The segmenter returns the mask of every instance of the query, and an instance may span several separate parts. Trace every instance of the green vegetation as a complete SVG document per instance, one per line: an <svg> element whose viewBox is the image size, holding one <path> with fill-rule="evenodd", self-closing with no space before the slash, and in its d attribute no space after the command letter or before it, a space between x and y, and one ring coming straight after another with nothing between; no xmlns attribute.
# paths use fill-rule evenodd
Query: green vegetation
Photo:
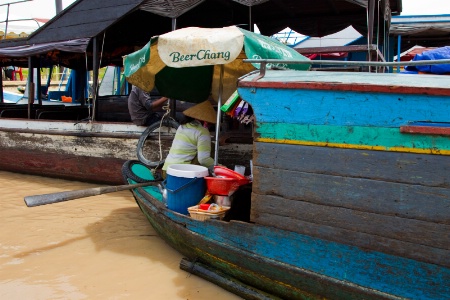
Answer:
<svg viewBox="0 0 450 300"><path fill-rule="evenodd" d="M51 80L54 81L58 81L61 79L61 75L64 69L63 67L55 67L55 69L53 72ZM50 69L48 68L41 68L41 80L47 80ZM27 80L29 72L28 68L22 68L23 80ZM99 71L99 78L103 78L104 75L106 71L106 66L105 68L101 68ZM91 79L92 77L92 70L91 72Z"/></svg>

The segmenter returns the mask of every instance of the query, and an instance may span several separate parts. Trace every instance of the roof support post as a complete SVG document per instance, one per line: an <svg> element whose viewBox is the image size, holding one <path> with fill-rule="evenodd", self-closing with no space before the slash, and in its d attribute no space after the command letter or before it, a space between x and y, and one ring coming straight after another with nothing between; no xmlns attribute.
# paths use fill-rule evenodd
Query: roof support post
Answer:
<svg viewBox="0 0 450 300"><path fill-rule="evenodd" d="M95 108L97 103L98 85L99 62L98 47L98 40L96 35L93 39L93 77L92 94L93 100L92 121L96 120L95 119L95 113L96 109Z"/></svg>
<svg viewBox="0 0 450 300"><path fill-rule="evenodd" d="M400 73L400 68L401 52L401 35L398 35L397 40L397 62L399 62L399 65L397 67L397 73Z"/></svg>
<svg viewBox="0 0 450 300"><path fill-rule="evenodd" d="M34 78L33 73L34 75L33 61L33 57L29 56L31 57L28 57L28 68L29 72L28 77L28 119L31 119L31 110L32 106L34 103L35 87L34 84Z"/></svg>
<svg viewBox="0 0 450 300"><path fill-rule="evenodd" d="M4 98L3 87L0 91L0 103L4 103ZM0 86L4 87L3 86L3 74L1 71L0 78Z"/></svg>
<svg viewBox="0 0 450 300"><path fill-rule="evenodd" d="M56 14L59 14L62 10L62 0L55 0L55 6Z"/></svg>
<svg viewBox="0 0 450 300"><path fill-rule="evenodd" d="M169 99L170 117L174 118L175 120L176 116L176 99ZM177 18L172 18L172 31L176 30L177 29L176 24Z"/></svg>
<svg viewBox="0 0 450 300"><path fill-rule="evenodd" d="M254 30L253 24L252 21L252 7L250 4L249 9L249 31L253 32Z"/></svg>
<svg viewBox="0 0 450 300"><path fill-rule="evenodd" d="M177 28L176 24L177 18L172 18L172 23L171 28L172 26L172 31L176 30Z"/></svg>
<svg viewBox="0 0 450 300"><path fill-rule="evenodd" d="M368 36L367 34L368 43L369 45L373 43L374 22L375 6L375 1L378 1L376 0L369 0L368 13L368 27L367 25L368 31Z"/></svg>
<svg viewBox="0 0 450 300"><path fill-rule="evenodd" d="M41 76L40 59L39 60L39 65L37 66L36 73L36 79L37 93L37 97L39 105L42 105L42 91Z"/></svg>
<svg viewBox="0 0 450 300"><path fill-rule="evenodd" d="M379 1L377 0L367 0L369 1L367 11L367 31L368 29L367 36L367 48L368 46L367 53L367 61L372 61L372 53L370 49L371 49L373 41L374 27L374 23L375 5L375 1ZM369 67L368 68L369 72L371 72L373 68Z"/></svg>

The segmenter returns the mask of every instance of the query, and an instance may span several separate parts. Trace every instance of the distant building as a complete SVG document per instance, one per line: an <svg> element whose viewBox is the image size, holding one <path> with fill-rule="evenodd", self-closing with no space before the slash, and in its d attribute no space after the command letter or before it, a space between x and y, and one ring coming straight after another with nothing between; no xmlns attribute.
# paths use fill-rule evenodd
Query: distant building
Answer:
<svg viewBox="0 0 450 300"><path fill-rule="evenodd" d="M396 55L399 56L406 55L410 49L415 49L417 53L417 46L428 48L450 46L450 15L418 15L416 16L393 16L391 21L390 32L390 36L393 37L393 41L396 45Z"/></svg>
<svg viewBox="0 0 450 300"><path fill-rule="evenodd" d="M320 47L325 47L346 46L352 44L354 44L356 40L360 39L363 36L351 26L349 26L343 30L323 37L307 37L293 46L295 48Z"/></svg>
<svg viewBox="0 0 450 300"><path fill-rule="evenodd" d="M271 36L275 38L284 44L289 45L287 46L293 47L306 39L310 38L293 30L288 27L281 31Z"/></svg>

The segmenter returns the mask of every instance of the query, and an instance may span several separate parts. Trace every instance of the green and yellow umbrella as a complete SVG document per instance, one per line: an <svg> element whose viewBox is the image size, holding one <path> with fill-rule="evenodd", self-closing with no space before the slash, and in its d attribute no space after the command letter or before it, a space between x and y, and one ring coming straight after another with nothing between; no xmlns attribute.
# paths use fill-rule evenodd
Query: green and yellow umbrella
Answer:
<svg viewBox="0 0 450 300"><path fill-rule="evenodd" d="M237 88L237 82L238 78L258 68L259 64L244 63L243 60L249 58L256 59L309 60L289 47L274 39L239 28L235 26L220 28L206 28L190 27L172 31L152 38L142 49L124 57L124 72L128 82L148 92L156 87L161 95L169 98L196 103L200 103L211 97L221 106L221 99L228 99ZM267 65L267 68L282 68L298 70L309 70L310 64L284 64L278 65ZM217 165L218 147L218 137L220 122L220 108L217 117L215 160Z"/></svg>
<svg viewBox="0 0 450 300"><path fill-rule="evenodd" d="M124 71L128 82L146 91L151 91L155 86L161 95L171 98L196 103L206 100L211 95L217 102L219 98L219 85L223 85L222 99L226 99L236 90L238 78L258 68L258 64L243 63L244 58L260 59L309 60L289 47L274 39L233 26L222 28L206 28L190 27L177 30L155 37L140 50L124 57ZM280 67L298 70L309 70L310 64L284 64ZM220 80L221 66L223 66L223 73L222 80Z"/></svg>

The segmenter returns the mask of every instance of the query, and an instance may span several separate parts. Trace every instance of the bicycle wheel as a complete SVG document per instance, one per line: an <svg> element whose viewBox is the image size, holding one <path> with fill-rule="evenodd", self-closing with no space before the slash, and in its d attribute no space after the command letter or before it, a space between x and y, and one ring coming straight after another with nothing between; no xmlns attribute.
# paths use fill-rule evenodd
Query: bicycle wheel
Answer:
<svg viewBox="0 0 450 300"><path fill-rule="evenodd" d="M162 123L159 121L152 124L144 131L139 139L137 147L137 156L140 162L152 168L159 168L163 165L170 148L174 135L175 137L176 130L179 126L179 123L172 119L164 119Z"/></svg>

